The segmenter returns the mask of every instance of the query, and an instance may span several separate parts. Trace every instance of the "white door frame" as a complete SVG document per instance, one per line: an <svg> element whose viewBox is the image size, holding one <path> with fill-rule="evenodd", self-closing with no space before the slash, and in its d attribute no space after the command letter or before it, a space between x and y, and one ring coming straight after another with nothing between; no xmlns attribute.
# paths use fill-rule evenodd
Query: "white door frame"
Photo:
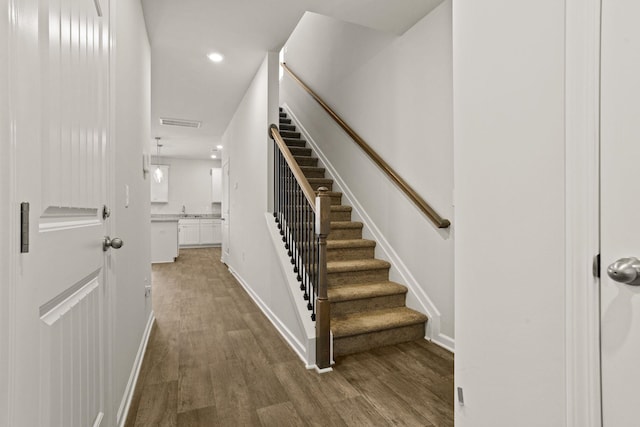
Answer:
<svg viewBox="0 0 640 427"><path fill-rule="evenodd" d="M13 363L10 350L14 344L15 336L12 332L11 320L13 316L15 294L12 287L16 282L16 272L18 243L17 236L11 231L16 229L17 219L15 188L15 151L10 130L9 67L10 67L9 54L10 21L8 0L0 0L0 41L0 108L0 426L11 426L12 415L10 401L11 397L9 393L10 388Z"/></svg>
<svg viewBox="0 0 640 427"><path fill-rule="evenodd" d="M600 280L593 275L593 257L599 253L599 185L600 68L600 30L601 0L566 0L566 59L565 100L566 126L565 148L566 174L565 178L566 268L565 366L566 370L566 427L601 427L600 334Z"/></svg>

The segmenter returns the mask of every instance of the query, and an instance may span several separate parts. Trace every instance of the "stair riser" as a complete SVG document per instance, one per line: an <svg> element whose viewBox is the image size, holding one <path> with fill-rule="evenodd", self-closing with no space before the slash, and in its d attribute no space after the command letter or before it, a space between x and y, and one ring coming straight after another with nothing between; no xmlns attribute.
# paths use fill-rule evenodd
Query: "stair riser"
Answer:
<svg viewBox="0 0 640 427"><path fill-rule="evenodd" d="M332 229L329 234L327 238L329 240L334 240L357 239L362 239L362 228L349 228L347 229Z"/></svg>
<svg viewBox="0 0 640 427"><path fill-rule="evenodd" d="M382 269L377 269L358 271L354 271L331 273L327 273L329 287L353 284L361 284L381 282L388 280L388 268L384 268Z"/></svg>
<svg viewBox="0 0 640 427"><path fill-rule="evenodd" d="M405 294L397 294L395 295L391 295L369 298L347 301L335 302L331 302L330 314L332 318L349 314L382 309L400 307L405 306Z"/></svg>
<svg viewBox="0 0 640 427"><path fill-rule="evenodd" d="M295 125L290 124L286 124L280 123L280 130L283 131L295 131L296 129Z"/></svg>
<svg viewBox="0 0 640 427"><path fill-rule="evenodd" d="M365 247L363 248L351 248L329 249L327 252L327 258L329 262L334 261L342 261L364 259L370 259L374 258L375 248L373 247Z"/></svg>
<svg viewBox="0 0 640 427"><path fill-rule="evenodd" d="M333 191L333 183L316 183L310 182L310 184L314 191L317 191L320 187L324 187L328 189L328 191Z"/></svg>
<svg viewBox="0 0 640 427"><path fill-rule="evenodd" d="M296 160L299 165L302 166L313 166L313 167L317 166L318 160L318 158L307 157L303 156L296 156Z"/></svg>
<svg viewBox="0 0 640 427"><path fill-rule="evenodd" d="M291 119L284 118L280 117L279 123L282 125L283 124L291 124Z"/></svg>
<svg viewBox="0 0 640 427"><path fill-rule="evenodd" d="M390 345L421 339L425 337L425 324L422 323L413 325L349 337L339 338L334 338L333 343L333 348L334 356L341 356L368 350L379 347Z"/></svg>
<svg viewBox="0 0 640 427"><path fill-rule="evenodd" d="M289 147L289 149L294 156L311 156L312 151L310 148L298 147Z"/></svg>
<svg viewBox="0 0 640 427"><path fill-rule="evenodd" d="M331 196L331 205L335 205L337 206L342 205L342 195L338 195L340 196Z"/></svg>
<svg viewBox="0 0 640 427"><path fill-rule="evenodd" d="M332 211L330 215L330 220L333 221L350 221L351 219L351 212L349 211Z"/></svg>

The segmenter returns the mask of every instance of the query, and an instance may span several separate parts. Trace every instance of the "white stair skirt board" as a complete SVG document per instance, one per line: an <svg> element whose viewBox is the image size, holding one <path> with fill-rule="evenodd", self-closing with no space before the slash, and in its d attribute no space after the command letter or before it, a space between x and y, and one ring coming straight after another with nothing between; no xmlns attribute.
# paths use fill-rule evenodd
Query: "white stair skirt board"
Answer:
<svg viewBox="0 0 640 427"><path fill-rule="evenodd" d="M306 342L301 342L290 330L271 310L241 277L229 266L229 271L238 281L285 340L301 359L307 369L317 369L315 357L316 348L315 323L311 320L309 312L303 304L296 275L292 270L290 260L286 254L279 231L272 213L265 212L266 223L282 273L286 280L286 284L290 297L290 303L295 309L299 327L305 332Z"/></svg>
<svg viewBox="0 0 640 427"><path fill-rule="evenodd" d="M419 285L415 278L378 228L333 166L287 104L283 103L283 108L290 116L298 131L313 150L322 166L334 181L334 187L337 186L353 209L364 225L363 229L369 233L377 243L376 247L381 249L382 254L381 258L391 263L391 269L397 273L402 279L402 283L408 287L406 306L421 311L429 317L426 328L426 339L446 349L451 352L455 352L455 343L454 339L440 332L440 312L425 292Z"/></svg>
<svg viewBox="0 0 640 427"><path fill-rule="evenodd" d="M155 319L154 312L151 310L148 320L136 357L126 388L117 413L117 420L116 422L119 427L124 427L131 403L132 399L140 372L145 353L147 348L150 335Z"/></svg>

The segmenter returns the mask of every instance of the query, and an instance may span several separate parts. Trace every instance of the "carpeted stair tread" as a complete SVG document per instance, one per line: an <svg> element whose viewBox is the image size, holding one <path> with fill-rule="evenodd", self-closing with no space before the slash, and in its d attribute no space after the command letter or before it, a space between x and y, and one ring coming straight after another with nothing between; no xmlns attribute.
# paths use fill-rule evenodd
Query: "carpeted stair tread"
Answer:
<svg viewBox="0 0 640 427"><path fill-rule="evenodd" d="M428 320L427 316L414 310L404 307L395 307L397 308L386 309L346 315L332 319L331 328L334 338L340 338L358 335L423 323Z"/></svg>
<svg viewBox="0 0 640 427"><path fill-rule="evenodd" d="M392 295L403 294L407 294L407 288L404 286L394 282L386 281L388 282L372 283L365 285L360 285L346 286L328 289L328 294L330 302L338 302L365 299Z"/></svg>
<svg viewBox="0 0 640 427"><path fill-rule="evenodd" d="M344 229L359 229L363 228L363 224L362 222L352 221L331 221L331 227L330 225L331 230Z"/></svg>
<svg viewBox="0 0 640 427"><path fill-rule="evenodd" d="M334 273L351 272L372 270L385 269L390 269L390 263L386 261L378 259L361 259L359 260L335 261L327 262L327 273L329 274Z"/></svg>
<svg viewBox="0 0 640 427"><path fill-rule="evenodd" d="M376 247L376 242L372 240L362 239L346 239L342 240L327 240L327 250L336 249L354 248L371 247Z"/></svg>
<svg viewBox="0 0 640 427"><path fill-rule="evenodd" d="M294 139L300 138L301 134L300 132L290 131L282 130L284 131L280 131L281 136L284 138L296 138Z"/></svg>
<svg viewBox="0 0 640 427"><path fill-rule="evenodd" d="M350 212L352 211L352 207L347 205L332 205L331 207L331 211L342 212Z"/></svg>
<svg viewBox="0 0 640 427"><path fill-rule="evenodd" d="M298 156L294 155L294 158L299 165L302 166L316 166L318 162L318 158L306 156Z"/></svg>
<svg viewBox="0 0 640 427"><path fill-rule="evenodd" d="M305 147L306 143L306 140L293 138L283 138L284 141L287 146L292 147Z"/></svg>
<svg viewBox="0 0 640 427"><path fill-rule="evenodd" d="M307 178L308 182L311 184L324 184L329 185L334 183L333 179L327 178Z"/></svg>
<svg viewBox="0 0 640 427"><path fill-rule="evenodd" d="M325 172L325 168L321 167L305 166L301 166L301 169L305 175L306 176L323 177Z"/></svg>

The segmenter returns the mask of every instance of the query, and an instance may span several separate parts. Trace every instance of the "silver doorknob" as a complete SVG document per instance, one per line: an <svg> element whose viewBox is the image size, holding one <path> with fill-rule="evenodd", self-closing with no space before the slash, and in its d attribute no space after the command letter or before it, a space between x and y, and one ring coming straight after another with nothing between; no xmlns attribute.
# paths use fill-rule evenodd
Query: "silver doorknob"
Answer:
<svg viewBox="0 0 640 427"><path fill-rule="evenodd" d="M111 247L115 249L120 249L123 245L123 240L119 238L115 238L111 239L109 236L105 236L103 242L103 251L106 251Z"/></svg>
<svg viewBox="0 0 640 427"><path fill-rule="evenodd" d="M607 273L610 278L616 281L630 285L636 286L640 286L640 259L633 257L621 258L610 265L607 269Z"/></svg>

